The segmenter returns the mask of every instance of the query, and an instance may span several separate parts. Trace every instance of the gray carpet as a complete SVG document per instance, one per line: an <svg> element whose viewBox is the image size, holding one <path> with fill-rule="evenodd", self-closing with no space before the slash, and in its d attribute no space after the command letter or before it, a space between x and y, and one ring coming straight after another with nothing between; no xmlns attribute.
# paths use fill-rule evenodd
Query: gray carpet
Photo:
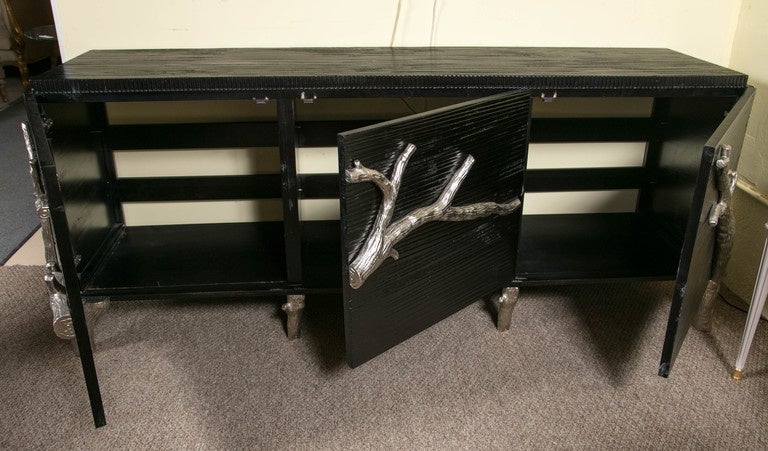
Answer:
<svg viewBox="0 0 768 451"><path fill-rule="evenodd" d="M0 269L0 299L5 309L0 321L0 378L4 386L0 393L0 448L155 449L371 449L649 448L764 449L768 444L768 333L761 323L743 382L728 379L746 315L719 302L712 334L691 331L669 380L656 376L672 284L662 283L523 289L510 332L497 334L484 302L477 303L353 371L344 365L341 309L333 298L309 299L303 339L292 342L285 340L277 299L272 302L115 302L96 328L97 361L108 421L106 428L93 429L80 369L67 344L54 339L49 324L50 318L39 267L4 267Z"/></svg>
<svg viewBox="0 0 768 451"><path fill-rule="evenodd" d="M19 125L22 120L26 120L26 114L23 103L17 101L0 112L0 265L6 262L11 255L36 231L39 225L39 221L35 213L31 181L28 168L27 155Z"/></svg>

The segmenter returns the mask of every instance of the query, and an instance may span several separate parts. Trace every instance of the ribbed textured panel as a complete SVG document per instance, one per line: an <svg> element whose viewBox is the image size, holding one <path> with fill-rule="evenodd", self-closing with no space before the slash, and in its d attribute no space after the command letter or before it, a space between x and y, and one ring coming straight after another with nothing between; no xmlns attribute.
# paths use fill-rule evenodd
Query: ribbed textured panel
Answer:
<svg viewBox="0 0 768 451"><path fill-rule="evenodd" d="M605 90L629 93L647 90L681 92L703 89L744 89L747 81L746 75L666 49L578 48L503 48L485 47L469 48L448 47L444 48L320 48L252 49L120 50L87 52L31 82L37 95L74 100L130 93L143 93L148 98L185 93L190 97L218 93L220 97L241 98L265 93L321 90L323 94L357 94L380 91L399 92L414 90L558 89Z"/></svg>
<svg viewBox="0 0 768 451"><path fill-rule="evenodd" d="M343 265L347 354L350 365L356 366L453 313L480 297L503 287L513 279L520 214L519 210L510 215L459 222L431 222L417 229L395 247L401 258L384 262L358 290L349 287L347 260ZM516 92L458 105L341 134L340 141L342 170L350 168L355 160L390 177L396 159L409 142L418 146L405 170L393 218L393 222L414 209L431 204L438 198L452 175L470 154L476 161L451 204L457 206L486 201L508 202L520 195L527 147L527 131L530 100L527 92ZM371 182L342 185L343 254L350 260L357 254L373 226L381 200L380 192Z"/></svg>

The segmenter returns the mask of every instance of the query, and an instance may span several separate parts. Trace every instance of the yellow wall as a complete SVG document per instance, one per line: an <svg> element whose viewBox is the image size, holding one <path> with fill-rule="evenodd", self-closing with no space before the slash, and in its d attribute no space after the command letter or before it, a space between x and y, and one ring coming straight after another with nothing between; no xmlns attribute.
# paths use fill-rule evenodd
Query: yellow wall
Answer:
<svg viewBox="0 0 768 451"><path fill-rule="evenodd" d="M722 65L728 64L742 0L551 0L529 1L493 0L291 0L161 0L106 1L96 0L52 0L64 61L91 49L137 48L251 47L256 46L387 46L391 44L409 46L435 45L576 46L664 47L680 51Z"/></svg>
<svg viewBox="0 0 768 451"><path fill-rule="evenodd" d="M756 98L750 118L738 170L740 179L733 206L737 222L737 226L731 260L728 267L725 283L732 292L744 300L750 300L755 281L766 232L763 226L768 220L768 139L768 27L768 0L744 0L734 40L730 64L732 68L749 74L750 83L757 88Z"/></svg>

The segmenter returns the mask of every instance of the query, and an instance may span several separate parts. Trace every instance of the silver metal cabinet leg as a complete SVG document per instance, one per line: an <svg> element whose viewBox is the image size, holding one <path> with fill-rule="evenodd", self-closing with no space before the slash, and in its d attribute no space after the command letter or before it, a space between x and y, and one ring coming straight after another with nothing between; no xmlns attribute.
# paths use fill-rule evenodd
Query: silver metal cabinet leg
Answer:
<svg viewBox="0 0 768 451"><path fill-rule="evenodd" d="M502 332L509 330L513 311L519 296L519 287L505 287L499 296L494 298L492 302L497 312L497 331Z"/></svg>
<svg viewBox="0 0 768 451"><path fill-rule="evenodd" d="M743 335L740 346L740 350L731 377L735 380L741 380L748 355L760 317L768 295L768 238L766 238L761 261L755 286L753 292ZM768 228L768 223L765 227Z"/></svg>
<svg viewBox="0 0 768 451"><path fill-rule="evenodd" d="M300 327L302 312L305 305L305 295L287 295L287 302L282 306L282 310L286 312L287 318L287 337L289 340L293 340L299 337L300 333Z"/></svg>
<svg viewBox="0 0 768 451"><path fill-rule="evenodd" d="M96 302L83 303L91 348L94 352L96 349L95 345L94 332L95 326L97 321L109 307L110 299L106 297ZM72 330L70 341L74 353L79 356L79 350L76 338L75 340L74 330ZM71 329L71 317L68 321ZM57 324L54 321L54 330ZM56 334L60 337L65 338L60 335ZM68 310L67 311L67 315L69 315Z"/></svg>
<svg viewBox="0 0 768 451"><path fill-rule="evenodd" d="M706 332L710 330L712 318L714 310L715 300L719 293L720 284L719 281L709 280L703 297L696 314L692 322L693 327L698 330Z"/></svg>

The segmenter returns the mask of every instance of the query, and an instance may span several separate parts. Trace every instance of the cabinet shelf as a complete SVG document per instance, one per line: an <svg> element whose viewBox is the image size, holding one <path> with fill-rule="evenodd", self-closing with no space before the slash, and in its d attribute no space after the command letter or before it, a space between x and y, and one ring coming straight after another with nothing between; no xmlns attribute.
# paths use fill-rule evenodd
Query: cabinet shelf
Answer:
<svg viewBox="0 0 768 451"><path fill-rule="evenodd" d="M305 292L320 293L339 293L341 284L339 221L304 222L302 226L304 239L302 249L305 280L300 284L290 284L286 282L283 225L275 222L149 226L127 227L118 230L119 237L94 274L86 283L83 290L84 296L111 296L117 298L141 298L180 295L189 296L195 293L244 292L263 295Z"/></svg>
<svg viewBox="0 0 768 451"><path fill-rule="evenodd" d="M283 247L283 224L278 222L254 223L200 224L125 227L119 231L121 235L103 260L93 276L84 286L83 294L97 296L158 296L184 293L277 288L285 285L285 259Z"/></svg>
<svg viewBox="0 0 768 451"><path fill-rule="evenodd" d="M517 264L517 278L524 283L534 283L547 280L551 284L553 280L568 282L583 280L618 279L623 278L657 280L674 279L678 267L680 251L659 238L653 219L638 213L527 215L522 219Z"/></svg>

